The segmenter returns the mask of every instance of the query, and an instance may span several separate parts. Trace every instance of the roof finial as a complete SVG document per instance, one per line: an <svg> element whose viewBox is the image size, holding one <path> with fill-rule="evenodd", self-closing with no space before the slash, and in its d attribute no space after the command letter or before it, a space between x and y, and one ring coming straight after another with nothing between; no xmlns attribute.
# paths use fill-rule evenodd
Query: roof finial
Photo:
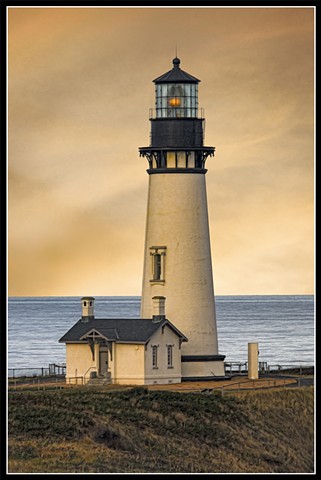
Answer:
<svg viewBox="0 0 321 480"><path fill-rule="evenodd" d="M173 60L173 67L175 68L179 68L180 63L180 59L176 56Z"/></svg>
<svg viewBox="0 0 321 480"><path fill-rule="evenodd" d="M175 48L175 58L173 60L173 67L179 68L180 63L180 59L177 56L177 41L176 39Z"/></svg>

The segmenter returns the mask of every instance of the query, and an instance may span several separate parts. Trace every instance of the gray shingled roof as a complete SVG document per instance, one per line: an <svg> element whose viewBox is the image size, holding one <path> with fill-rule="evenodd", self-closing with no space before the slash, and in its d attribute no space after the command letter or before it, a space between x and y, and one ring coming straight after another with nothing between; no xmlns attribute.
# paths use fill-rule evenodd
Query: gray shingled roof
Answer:
<svg viewBox="0 0 321 480"><path fill-rule="evenodd" d="M106 338L111 341L115 341L118 343L146 343L159 328L166 324L181 337L183 341L187 341L187 338L166 319L159 322L154 322L150 319L115 319L91 318L85 322L81 317L75 325L60 338L59 342L64 343L86 341L81 338L93 330L93 329Z"/></svg>

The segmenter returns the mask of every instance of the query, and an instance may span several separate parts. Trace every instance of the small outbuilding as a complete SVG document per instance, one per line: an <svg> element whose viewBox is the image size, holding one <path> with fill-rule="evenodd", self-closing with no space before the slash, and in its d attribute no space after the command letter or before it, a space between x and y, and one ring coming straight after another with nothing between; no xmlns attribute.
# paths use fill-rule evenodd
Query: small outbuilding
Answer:
<svg viewBox="0 0 321 480"><path fill-rule="evenodd" d="M66 382L71 383L84 383L93 382L138 385L180 383L182 378L181 359L181 344L188 340L165 316L165 297L153 297L155 315L150 319L136 318L94 318L94 297L82 297L82 316L78 321L59 341L66 344Z"/></svg>

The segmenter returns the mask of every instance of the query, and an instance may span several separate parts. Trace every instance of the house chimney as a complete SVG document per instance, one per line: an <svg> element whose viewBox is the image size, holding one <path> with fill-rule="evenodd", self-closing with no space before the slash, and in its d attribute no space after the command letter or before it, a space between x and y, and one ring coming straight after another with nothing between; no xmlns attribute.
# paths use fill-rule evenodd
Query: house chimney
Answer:
<svg viewBox="0 0 321 480"><path fill-rule="evenodd" d="M153 298L152 296L153 304L153 314L152 321L155 322L159 322L165 319L165 297L163 296L154 296Z"/></svg>
<svg viewBox="0 0 321 480"><path fill-rule="evenodd" d="M86 322L94 318L94 300L96 300L92 297L83 297L81 298L82 308L82 321Z"/></svg>

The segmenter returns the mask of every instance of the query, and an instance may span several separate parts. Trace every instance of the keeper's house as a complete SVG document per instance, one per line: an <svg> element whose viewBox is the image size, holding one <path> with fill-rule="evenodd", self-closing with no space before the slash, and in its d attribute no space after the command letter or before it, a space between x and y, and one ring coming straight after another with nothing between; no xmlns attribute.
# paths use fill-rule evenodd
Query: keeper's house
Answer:
<svg viewBox="0 0 321 480"><path fill-rule="evenodd" d="M180 383L182 375L181 362L181 344L188 340L165 316L165 297L158 296L153 298L154 309L152 318L147 319L137 318L118 319L106 318L94 318L94 297L82 297L82 316L78 321L59 341L66 344L66 382L71 383L108 383L137 385Z"/></svg>

